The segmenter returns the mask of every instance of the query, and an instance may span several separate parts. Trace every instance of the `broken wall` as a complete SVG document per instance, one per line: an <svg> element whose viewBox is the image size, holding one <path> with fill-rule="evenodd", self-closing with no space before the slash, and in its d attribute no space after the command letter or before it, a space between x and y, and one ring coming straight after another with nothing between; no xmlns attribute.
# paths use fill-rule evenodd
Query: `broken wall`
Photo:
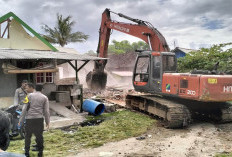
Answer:
<svg viewBox="0 0 232 157"><path fill-rule="evenodd" d="M5 74L3 73L3 69L1 68L3 63L2 59L1 61L0 59L0 108L6 107L12 105L13 103L13 99L16 88L18 88L17 85L17 75L15 74Z"/></svg>

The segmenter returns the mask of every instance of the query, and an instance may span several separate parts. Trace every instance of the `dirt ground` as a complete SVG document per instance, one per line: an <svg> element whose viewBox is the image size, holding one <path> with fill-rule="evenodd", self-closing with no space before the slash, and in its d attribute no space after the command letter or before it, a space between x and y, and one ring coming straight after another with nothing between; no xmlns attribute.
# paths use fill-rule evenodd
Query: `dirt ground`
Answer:
<svg viewBox="0 0 232 157"><path fill-rule="evenodd" d="M98 156L103 157L125 157L157 157L203 157L214 156L221 153L228 153L232 152L232 123L222 124L216 124L216 123L204 120L205 121L195 120L187 128L181 129L167 129L162 126L157 119L157 124L154 125L152 129L145 134L140 137L135 137L127 139L117 142L107 143L100 147L92 149L82 151L76 156L81 157L94 157ZM115 93L118 94L118 90L108 90L108 92L104 94L105 99L117 104L123 105L124 94L119 92L122 97L118 99L115 99ZM135 139L140 138L142 139Z"/></svg>
<svg viewBox="0 0 232 157"><path fill-rule="evenodd" d="M155 156L160 157L199 157L214 156L219 153L225 152L232 152L232 130L232 123L224 124L215 124L207 122L195 122L188 127L184 129L166 129L161 126L157 123L154 127L145 134L140 137L141 139L139 140L135 137L124 140L117 142L108 143L103 146L82 152L77 155L79 157L91 157L99 156L104 157L113 156L122 157L120 156L133 157L138 156L151 157Z"/></svg>

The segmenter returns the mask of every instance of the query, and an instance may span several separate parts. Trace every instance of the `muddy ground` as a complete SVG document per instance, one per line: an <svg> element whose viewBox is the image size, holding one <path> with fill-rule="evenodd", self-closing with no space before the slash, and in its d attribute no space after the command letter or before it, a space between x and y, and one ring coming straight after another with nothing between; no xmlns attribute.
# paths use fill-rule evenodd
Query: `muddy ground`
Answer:
<svg viewBox="0 0 232 157"><path fill-rule="evenodd" d="M129 157L142 156L151 157L155 156L160 157L198 157L215 156L216 154L223 153L232 152L232 130L232 123L228 124L217 124L206 122L195 122L188 127L183 129L166 129L161 126L159 122L150 130L148 132L137 139L135 137L124 140L117 142L108 143L103 146L85 151L78 154L79 157L102 156L117 156L119 157L124 156Z"/></svg>

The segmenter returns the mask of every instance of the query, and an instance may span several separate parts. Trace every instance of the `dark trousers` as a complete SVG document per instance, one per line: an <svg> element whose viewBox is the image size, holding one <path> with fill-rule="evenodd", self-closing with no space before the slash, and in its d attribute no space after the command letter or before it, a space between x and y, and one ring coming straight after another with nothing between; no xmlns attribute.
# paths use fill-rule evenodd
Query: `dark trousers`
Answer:
<svg viewBox="0 0 232 157"><path fill-rule="evenodd" d="M12 123L13 127L12 125L12 132L14 132L18 130L17 123L18 125L19 119L15 118L13 118Z"/></svg>
<svg viewBox="0 0 232 157"><path fill-rule="evenodd" d="M43 145L43 136L44 124L44 120L43 118L40 118L36 119L26 119L25 132L25 153L29 153L31 141L32 134L34 134L36 138L36 140L35 138L37 146L40 154L41 152L42 154L44 146Z"/></svg>

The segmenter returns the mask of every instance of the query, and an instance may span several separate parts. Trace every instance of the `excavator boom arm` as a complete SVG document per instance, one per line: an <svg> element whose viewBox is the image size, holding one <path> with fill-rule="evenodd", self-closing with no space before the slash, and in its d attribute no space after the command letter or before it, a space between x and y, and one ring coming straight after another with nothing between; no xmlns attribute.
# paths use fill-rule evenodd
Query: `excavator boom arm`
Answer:
<svg viewBox="0 0 232 157"><path fill-rule="evenodd" d="M132 18L128 16L124 15L120 13L115 13L109 10L110 9L104 9L106 10L102 13L102 17L101 26L99 32L99 41L97 51L98 56L101 57L106 58L108 54L108 46L111 33L111 30L116 30L139 38L149 44L151 50L160 52L169 51L169 48L165 39L161 33L156 29L148 22L137 19ZM107 75L104 71L105 66L107 61L103 60L99 60L101 61L95 61L95 65L93 71L89 72L86 78L86 81L89 88L96 89L104 89L106 85L107 79ZM110 12L116 14L121 17L134 22L137 24L124 23L111 20Z"/></svg>
<svg viewBox="0 0 232 157"><path fill-rule="evenodd" d="M121 17L132 21L138 23L136 24L124 23L111 20L110 13L110 11L111 10L107 9L103 12L102 16L102 20L101 25L99 32L99 40L98 49L97 51L99 55L99 57L107 57L107 52L109 41L111 29L119 31L123 33L137 37L141 39L151 46L151 50L161 52L168 51L170 50L165 39L161 33L150 24L150 26L148 22L137 19L134 19L120 13L119 14L115 13L116 14Z"/></svg>

